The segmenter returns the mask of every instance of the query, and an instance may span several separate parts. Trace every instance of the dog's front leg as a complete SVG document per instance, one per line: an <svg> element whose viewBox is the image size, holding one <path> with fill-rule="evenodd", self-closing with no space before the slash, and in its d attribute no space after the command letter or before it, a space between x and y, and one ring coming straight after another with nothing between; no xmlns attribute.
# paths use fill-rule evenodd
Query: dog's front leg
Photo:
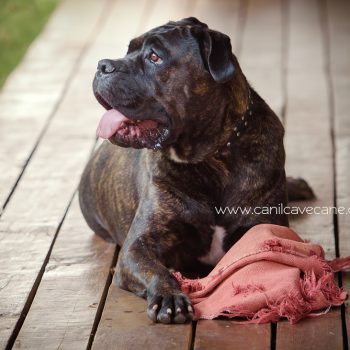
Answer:
<svg viewBox="0 0 350 350"><path fill-rule="evenodd" d="M164 264L166 252L170 250L172 243L166 228L161 228L153 222L144 223L142 219L135 218L128 234L127 240L124 243L120 252L116 272L116 282L119 287L129 290L140 296L146 297L148 302L147 311L148 315L154 322L169 323L183 323L191 319L193 311L190 300L181 290L177 281ZM144 230L141 234L138 230Z"/></svg>

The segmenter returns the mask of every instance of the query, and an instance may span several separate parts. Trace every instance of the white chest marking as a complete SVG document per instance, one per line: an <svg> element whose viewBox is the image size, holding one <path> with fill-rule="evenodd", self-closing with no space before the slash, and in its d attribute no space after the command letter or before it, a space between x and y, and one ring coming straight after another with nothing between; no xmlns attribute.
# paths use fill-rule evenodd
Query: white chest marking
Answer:
<svg viewBox="0 0 350 350"><path fill-rule="evenodd" d="M170 147L170 159L171 159L176 162L181 163L188 163L187 160L180 159L177 155L176 152L173 147Z"/></svg>
<svg viewBox="0 0 350 350"><path fill-rule="evenodd" d="M214 231L210 248L209 252L206 255L199 258L200 262L215 266L217 264L219 260L223 257L225 253L222 248L222 246L223 240L226 234L226 232L224 228L220 226L214 226L212 227Z"/></svg>

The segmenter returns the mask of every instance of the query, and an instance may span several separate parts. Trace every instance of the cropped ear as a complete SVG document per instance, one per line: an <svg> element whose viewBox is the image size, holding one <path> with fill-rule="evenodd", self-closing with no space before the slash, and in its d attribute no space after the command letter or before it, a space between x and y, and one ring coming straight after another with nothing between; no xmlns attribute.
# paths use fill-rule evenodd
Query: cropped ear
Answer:
<svg viewBox="0 0 350 350"><path fill-rule="evenodd" d="M233 61L233 57L231 44L230 39L227 35L213 30L207 30L209 31L204 31L204 35L202 39L203 40L202 44L204 49L203 56L204 62L206 65L214 80L219 83L224 83L232 79L234 73L235 67Z"/></svg>

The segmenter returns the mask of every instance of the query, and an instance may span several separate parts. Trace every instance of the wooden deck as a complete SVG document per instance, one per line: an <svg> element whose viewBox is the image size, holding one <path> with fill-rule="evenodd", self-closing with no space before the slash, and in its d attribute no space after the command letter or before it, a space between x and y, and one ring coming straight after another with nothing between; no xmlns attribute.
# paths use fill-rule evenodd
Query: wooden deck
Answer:
<svg viewBox="0 0 350 350"><path fill-rule="evenodd" d="M320 318L304 320L295 326L283 321L275 325L238 325L228 321L205 321L184 325L153 325L145 313L145 301L117 288L111 283L118 252L116 247L101 240L88 229L79 210L76 192L81 172L95 145L95 129L102 110L92 96L91 81L99 58L124 56L129 38L166 21L194 15L214 28L230 35L234 50L250 82L281 118L286 128L287 175L302 176L312 184L318 198L312 205L350 207L350 2L339 0L251 0L66 0L61 3L41 35L32 45L23 61L10 77L0 95L0 204L2 208L0 222L0 348L43 349L264 349L347 349L350 329L350 313L348 307L337 308ZM350 254L350 215L308 215L292 220L292 225L303 237L324 245L328 257ZM350 291L350 274L344 274L338 280Z"/></svg>

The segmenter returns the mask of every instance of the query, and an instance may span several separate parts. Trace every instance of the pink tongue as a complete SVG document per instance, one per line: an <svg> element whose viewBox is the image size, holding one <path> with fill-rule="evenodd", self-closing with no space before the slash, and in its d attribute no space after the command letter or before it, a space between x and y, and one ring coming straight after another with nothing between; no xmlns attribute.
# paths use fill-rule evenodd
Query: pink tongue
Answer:
<svg viewBox="0 0 350 350"><path fill-rule="evenodd" d="M118 111L114 109L111 109L104 113L99 123L96 133L97 136L104 139L107 139L114 135L120 127L122 122L128 120L128 118L126 117Z"/></svg>

